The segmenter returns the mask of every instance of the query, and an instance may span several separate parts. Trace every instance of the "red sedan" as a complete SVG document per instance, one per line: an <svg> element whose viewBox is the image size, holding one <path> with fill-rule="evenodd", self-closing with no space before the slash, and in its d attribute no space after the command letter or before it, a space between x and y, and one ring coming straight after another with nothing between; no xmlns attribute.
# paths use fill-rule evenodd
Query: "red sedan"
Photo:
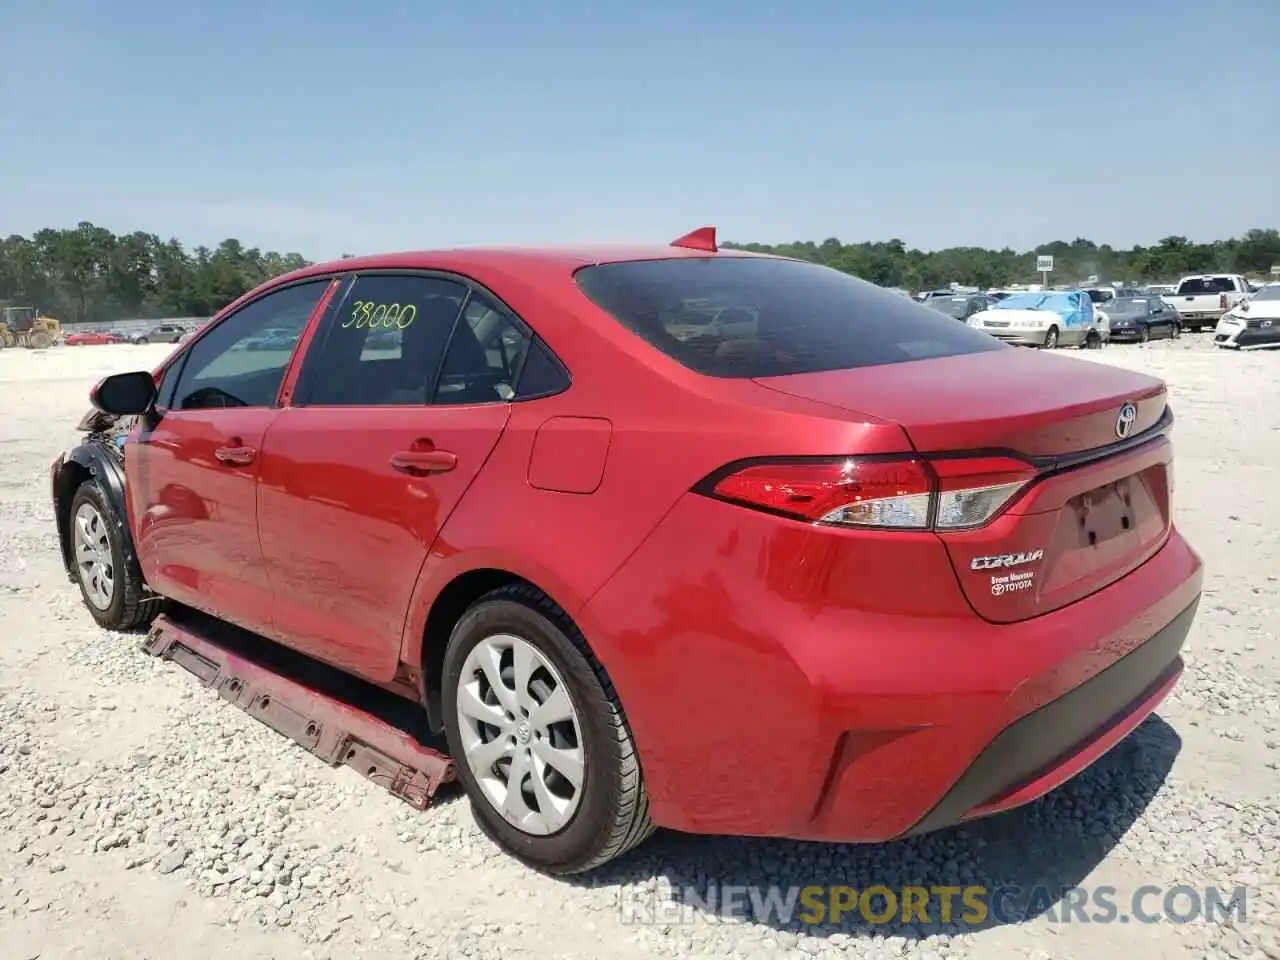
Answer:
<svg viewBox="0 0 1280 960"><path fill-rule="evenodd" d="M126 338L117 334L95 331L88 331L69 334L64 337L63 343L68 346L81 345L97 345L118 344L127 342Z"/></svg>
<svg viewBox="0 0 1280 960"><path fill-rule="evenodd" d="M148 621L162 597L201 609L421 702L432 727L444 733L480 822L508 851L549 872L585 871L636 846L658 825L690 832L877 842L952 825L1028 803L1079 772L1132 731L1174 686L1201 590L1201 561L1171 522L1171 413L1162 381L1045 352L1017 350L889 291L815 264L720 250L706 229L663 248L475 251L385 255L318 265L268 283L231 306L156 372L115 375L94 388L95 407L115 416L137 415L117 470L71 468L117 454L112 442L55 465L55 497L67 566L99 624L118 628Z"/></svg>

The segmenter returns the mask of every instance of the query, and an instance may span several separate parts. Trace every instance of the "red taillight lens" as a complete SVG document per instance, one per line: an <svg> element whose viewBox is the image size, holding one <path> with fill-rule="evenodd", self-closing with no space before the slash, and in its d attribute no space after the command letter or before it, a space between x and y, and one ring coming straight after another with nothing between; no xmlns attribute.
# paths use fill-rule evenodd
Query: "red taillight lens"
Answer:
<svg viewBox="0 0 1280 960"><path fill-rule="evenodd" d="M1003 458L923 459L861 459L852 457L817 461L770 461L748 465L720 477L706 492L719 499L824 525L919 530L959 530L984 525L1035 477L1035 469L1028 464Z"/></svg>
<svg viewBox="0 0 1280 960"><path fill-rule="evenodd" d="M1221 293L1220 298L1219 305L1221 309L1226 309L1228 305L1228 299L1226 293Z"/></svg>

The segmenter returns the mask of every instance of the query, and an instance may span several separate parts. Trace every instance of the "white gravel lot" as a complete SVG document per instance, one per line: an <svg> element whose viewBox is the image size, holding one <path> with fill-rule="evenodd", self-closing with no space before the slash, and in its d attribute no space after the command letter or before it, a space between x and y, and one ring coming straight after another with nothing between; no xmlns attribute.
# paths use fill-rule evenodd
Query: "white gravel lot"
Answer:
<svg viewBox="0 0 1280 960"><path fill-rule="evenodd" d="M59 566L48 489L48 463L71 441L90 385L104 373L151 366L170 348L119 346L0 351L0 960L144 958L555 957L921 957L1280 958L1280 618L1280 353L1227 354L1190 335L1181 341L1077 353L1081 363L1117 364L1167 378L1177 413L1177 520L1207 563L1207 588L1189 644L1188 675L1156 717L1076 781L1035 805L964 829L900 844L854 847L659 834L635 856L574 884L538 876L504 857L481 836L456 792L419 814L347 770L331 770L204 690L185 672L142 655L137 638L97 630ZM1121 904L1141 885L1249 886L1248 920L1233 924L993 922L978 931L898 925L805 929L769 921L633 923L622 914L619 900L714 882L743 884L986 884L1112 885Z"/></svg>

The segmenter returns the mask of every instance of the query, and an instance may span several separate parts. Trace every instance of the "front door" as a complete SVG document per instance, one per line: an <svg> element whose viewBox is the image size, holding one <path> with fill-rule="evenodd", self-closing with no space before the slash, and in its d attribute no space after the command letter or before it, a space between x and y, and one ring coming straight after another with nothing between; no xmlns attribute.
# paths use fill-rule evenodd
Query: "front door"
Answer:
<svg viewBox="0 0 1280 960"><path fill-rule="evenodd" d="M460 280L435 275L382 273L357 276L343 300L326 313L302 362L293 402L268 429L262 457L259 526L263 556L275 590L274 633L301 651L378 682L393 678L410 603L425 559L445 522L487 460L508 421L514 380L530 339L522 325Z"/></svg>
<svg viewBox="0 0 1280 960"><path fill-rule="evenodd" d="M177 376L171 392L166 383L156 415L135 429L126 454L127 489L138 557L145 578L160 593L254 631L269 632L273 597L259 548L257 526L257 486L264 435L280 412L276 399L295 346L330 281L322 278L266 293L218 322L190 345L165 376ZM280 332L270 349L253 349L266 329Z"/></svg>

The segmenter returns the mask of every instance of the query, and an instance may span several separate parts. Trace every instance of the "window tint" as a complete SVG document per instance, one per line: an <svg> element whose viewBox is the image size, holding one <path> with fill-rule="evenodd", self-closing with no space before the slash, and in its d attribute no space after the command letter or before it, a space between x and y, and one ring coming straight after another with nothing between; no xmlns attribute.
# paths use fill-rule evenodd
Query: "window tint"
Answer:
<svg viewBox="0 0 1280 960"><path fill-rule="evenodd" d="M483 294L473 291L453 332L434 398L435 404L463 404L507 401L515 398L515 388L530 342L530 337L524 327L502 306Z"/></svg>
<svg viewBox="0 0 1280 960"><path fill-rule="evenodd" d="M357 277L339 304L328 313L304 360L296 402L305 405L351 406L425 404L429 400L451 331L469 289L462 283L437 277L375 274Z"/></svg>
<svg viewBox="0 0 1280 960"><path fill-rule="evenodd" d="M1232 277L1220 276L1188 279L1180 283L1177 291L1178 295L1196 295L1217 294L1234 292L1235 288Z"/></svg>
<svg viewBox="0 0 1280 960"><path fill-rule="evenodd" d="M520 374L516 397L523 398L546 396L561 392L569 387L570 383L567 373L545 345L538 339L530 347Z"/></svg>
<svg viewBox="0 0 1280 960"><path fill-rule="evenodd" d="M220 322L191 346L175 392L174 409L219 407L263 407L273 405L292 353L313 310L330 282L324 279L291 286L259 298Z"/></svg>
<svg viewBox="0 0 1280 960"><path fill-rule="evenodd" d="M761 377L877 365L1011 348L982 332L879 287L830 268L805 262L776 259L723 256L623 262L586 267L575 275L585 295L649 343L696 372L719 377ZM751 319L731 325L705 320L708 306L731 306Z"/></svg>

